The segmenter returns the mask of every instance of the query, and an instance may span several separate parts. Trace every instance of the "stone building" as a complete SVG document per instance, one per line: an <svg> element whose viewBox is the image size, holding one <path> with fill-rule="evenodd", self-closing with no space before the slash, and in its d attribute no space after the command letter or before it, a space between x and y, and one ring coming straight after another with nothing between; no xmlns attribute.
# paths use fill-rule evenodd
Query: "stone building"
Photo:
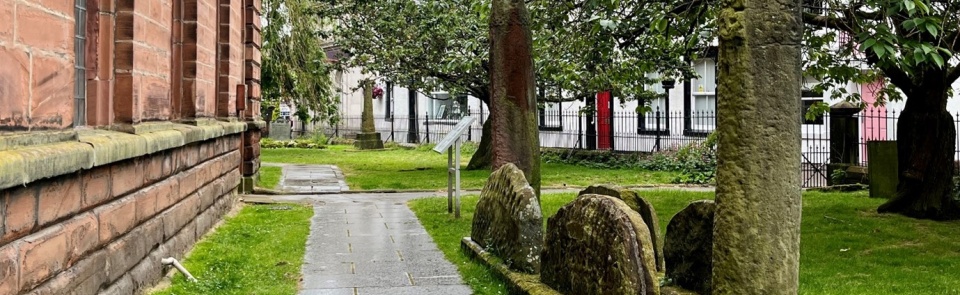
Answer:
<svg viewBox="0 0 960 295"><path fill-rule="evenodd" d="M156 283L165 270L159 260L164 257L179 257L235 205L239 189L252 187L259 169L260 100L260 0L0 0L0 294L135 294Z"/></svg>

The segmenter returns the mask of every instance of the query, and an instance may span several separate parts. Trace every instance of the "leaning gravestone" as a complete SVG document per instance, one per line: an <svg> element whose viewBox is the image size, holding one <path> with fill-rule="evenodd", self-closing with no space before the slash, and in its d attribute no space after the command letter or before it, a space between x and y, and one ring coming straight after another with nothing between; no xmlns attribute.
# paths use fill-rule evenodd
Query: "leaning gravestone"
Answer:
<svg viewBox="0 0 960 295"><path fill-rule="evenodd" d="M708 295L712 293L712 263L714 216L716 206L714 202L709 200L694 201L674 216L668 224L665 238L664 253L667 268L666 277L678 286L695 291L703 295Z"/></svg>
<svg viewBox="0 0 960 295"><path fill-rule="evenodd" d="M659 294L659 283L657 278L653 248L648 228L638 213L621 200L613 197L591 194L587 194L562 207L555 216L549 218L545 244L541 263L541 282L564 294Z"/></svg>
<svg viewBox="0 0 960 295"><path fill-rule="evenodd" d="M504 260L511 269L528 273L538 273L540 269L540 254L543 242L542 215L539 203L532 187L528 184L522 171L512 164L506 164L492 174L483 188L474 216L472 227L471 239L480 246Z"/></svg>
<svg viewBox="0 0 960 295"><path fill-rule="evenodd" d="M592 194L604 195L614 197L623 200L627 205L638 213L648 227L653 245L656 259L656 270L662 273L665 269L663 253L663 242L659 234L660 229L659 222L655 209L648 201L638 195L637 192L612 185L594 185L588 187L580 192L579 195Z"/></svg>

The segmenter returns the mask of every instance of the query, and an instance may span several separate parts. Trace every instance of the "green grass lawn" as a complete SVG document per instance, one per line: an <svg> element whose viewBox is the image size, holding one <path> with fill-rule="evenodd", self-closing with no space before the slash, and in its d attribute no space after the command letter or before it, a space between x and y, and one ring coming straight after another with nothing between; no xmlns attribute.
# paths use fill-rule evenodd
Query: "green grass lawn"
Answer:
<svg viewBox="0 0 960 295"><path fill-rule="evenodd" d="M259 171L260 175L256 185L263 188L274 189L279 183L280 179L282 175L282 167L265 166L261 166Z"/></svg>
<svg viewBox="0 0 960 295"><path fill-rule="evenodd" d="M911 219L895 215L882 215L875 213L875 209L883 200L867 198L866 193L822 193L804 192L801 244L800 294L960 294L960 248L960 222L938 222ZM410 206L449 260L458 265L467 283L473 287L476 294L507 294L503 284L484 266L468 258L459 248L460 239L470 234L471 223L478 196L468 196L463 199L463 219L456 219L446 213L446 198L428 198L411 201ZM713 198L713 193L670 191L652 191L642 193L657 209L662 232L666 229L669 220L690 201ZM559 208L573 199L575 194L545 194L541 199L544 216L553 216Z"/></svg>
<svg viewBox="0 0 960 295"><path fill-rule="evenodd" d="M368 189L438 189L447 187L447 155L423 150L409 150L397 149L381 151L356 151L350 146L338 145L321 150L311 149L262 149L261 159L263 162L309 164L332 164L338 166L344 173L348 184L353 190ZM626 169L596 169L564 164L543 163L541 167L542 187L585 186L597 183L617 183L621 185L644 185L669 183L677 174L673 172L649 171ZM462 170L461 175L461 184L463 188L480 189L490 174L489 170L473 171ZM462 167L466 166L472 154L462 154Z"/></svg>
<svg viewBox="0 0 960 295"><path fill-rule="evenodd" d="M274 204L272 205L250 205L243 208L237 216L228 219L213 233L197 244L183 262L186 268L199 280L195 283L187 282L181 274L174 276L171 287L152 293L163 295L186 294L297 294L298 285L312 213L312 207L292 204Z"/></svg>

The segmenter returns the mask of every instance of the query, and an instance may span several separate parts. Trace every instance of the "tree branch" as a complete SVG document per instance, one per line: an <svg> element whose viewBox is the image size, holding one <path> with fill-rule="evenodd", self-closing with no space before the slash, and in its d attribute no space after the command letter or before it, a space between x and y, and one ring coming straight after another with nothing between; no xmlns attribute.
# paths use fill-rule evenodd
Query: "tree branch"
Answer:
<svg viewBox="0 0 960 295"><path fill-rule="evenodd" d="M947 81L946 80L947 85L952 85L959 77L960 79L960 65L957 65L959 66L952 68L954 69L949 70L946 77Z"/></svg>
<svg viewBox="0 0 960 295"><path fill-rule="evenodd" d="M807 12L803 12L802 15L803 22L809 25L817 26L823 28L828 28L853 34L855 33L853 29L854 25L852 21L846 18L841 18L815 14Z"/></svg>
<svg viewBox="0 0 960 295"><path fill-rule="evenodd" d="M879 58L874 51L867 50L865 53L867 62L877 68L879 68L890 81L906 93L912 92L916 85L915 84L908 74L899 67L895 65L887 63L881 63Z"/></svg>

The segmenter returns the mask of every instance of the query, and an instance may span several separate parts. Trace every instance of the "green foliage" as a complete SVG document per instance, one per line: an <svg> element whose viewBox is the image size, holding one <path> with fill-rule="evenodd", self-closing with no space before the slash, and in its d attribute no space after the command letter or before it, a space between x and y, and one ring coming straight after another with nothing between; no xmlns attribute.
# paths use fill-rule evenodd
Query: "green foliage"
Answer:
<svg viewBox="0 0 960 295"><path fill-rule="evenodd" d="M436 0L414 1L378 0L347 0L324 2L324 6L315 12L319 18L329 18L337 24L326 27L324 31L344 53L337 65L342 68L358 67L366 74L372 75L381 80L393 81L394 85L418 90L424 93L442 89L453 93L468 93L478 97L486 97L489 76L487 72L488 44L487 20L490 1L481 0ZM359 85L346 85L346 87L356 87Z"/></svg>
<svg viewBox="0 0 960 295"><path fill-rule="evenodd" d="M659 94L652 91L652 86L659 83L662 78L689 78L695 76L690 63L712 40L708 34L700 34L695 30L708 26L712 19L712 11L706 7L692 5L691 1L681 0L652 1L636 0L607 1L577 0L559 2L551 0L528 1L531 13L534 17L533 24L538 77L548 85L562 89L570 93L546 92L548 100L568 100L572 98L588 97L600 91L610 90L620 99L638 99L647 101Z"/></svg>
<svg viewBox="0 0 960 295"><path fill-rule="evenodd" d="M714 183L717 165L717 157L716 150L717 138L716 133L711 133L704 142L695 142L681 148L676 154L676 160L680 167L680 175L673 181L677 183L706 184Z"/></svg>
<svg viewBox="0 0 960 295"><path fill-rule="evenodd" d="M303 262L307 236L309 232L312 207L292 204L246 205L235 217L229 218L216 231L198 243L183 261L184 266L197 278L198 282L188 282L182 274L177 273L173 278L171 287L151 293L159 295L189 294L206 295L247 294L297 294L300 278L300 269Z"/></svg>
<svg viewBox="0 0 960 295"><path fill-rule="evenodd" d="M843 184L847 176L847 174L844 169L836 169L831 172L830 177L832 183L837 184Z"/></svg>
<svg viewBox="0 0 960 295"><path fill-rule="evenodd" d="M291 148L312 149L324 149L327 147L325 136L321 135L315 136L311 138L303 138L292 140L275 140L268 138L261 139L260 144L261 148L266 149Z"/></svg>
<svg viewBox="0 0 960 295"><path fill-rule="evenodd" d="M601 169L647 169L643 165L643 161L640 155L629 153L616 153L605 151L583 151L556 149L541 149L541 161L545 163L558 163ZM654 169L658 171L672 171L668 169Z"/></svg>
<svg viewBox="0 0 960 295"><path fill-rule="evenodd" d="M278 107L280 101L293 102L302 113L298 112L298 117L309 118L308 110L314 114L315 119L333 122L337 120L338 97L334 91L331 78L332 68L328 62L324 47L322 28L327 25L326 20L315 17L313 12L319 8L319 2L312 0L264 0L262 5L265 22L263 27L262 62L262 98L261 111L265 112L269 106Z"/></svg>
<svg viewBox="0 0 960 295"><path fill-rule="evenodd" d="M619 1L602 1L582 0L568 1L537 0L526 2L531 18L535 69L540 83L548 88L541 100L564 101L583 98L601 91L611 90L622 99L644 99L656 94L649 89L661 79L648 73L662 73L670 77L691 77L693 73L688 62L711 40L698 34L691 34L693 28L705 26L710 10L691 5L686 0L674 0L653 2L637 0ZM426 93L441 89L456 93L467 93L484 100L489 97L489 34L490 0L434 0L412 1L380 0L348 0L331 2L318 11L319 17L337 19L337 25L328 27L327 32L347 55L339 61L341 67L361 67L365 72L407 88L417 89ZM687 14L696 14L697 18L683 17ZM651 19L656 20L654 29L650 24ZM557 86L567 91L559 93Z"/></svg>
<svg viewBox="0 0 960 295"><path fill-rule="evenodd" d="M877 89L861 89L861 94L871 90L877 94L876 104L881 105L889 101L899 101L914 88L919 87L934 79L945 79L946 85L950 85L960 73L956 54L960 46L958 38L960 18L956 12L960 7L957 3L925 0L865 0L856 2L842 1L825 1L825 6L832 8L824 14L804 13L803 19L808 28L804 34L804 67L806 76L821 79L813 89L829 93L831 97L863 104L859 93L848 92L845 86L849 81L860 84L882 81L883 85Z"/></svg>
<svg viewBox="0 0 960 295"><path fill-rule="evenodd" d="M569 151L546 149L542 151L541 160L545 163L558 163L602 169L635 169L651 171L665 171L680 172L671 182L686 184L710 184L714 182L717 162L716 149L717 140L715 133L710 135L702 142L693 142L677 150L667 150L645 155L640 155L628 153Z"/></svg>

